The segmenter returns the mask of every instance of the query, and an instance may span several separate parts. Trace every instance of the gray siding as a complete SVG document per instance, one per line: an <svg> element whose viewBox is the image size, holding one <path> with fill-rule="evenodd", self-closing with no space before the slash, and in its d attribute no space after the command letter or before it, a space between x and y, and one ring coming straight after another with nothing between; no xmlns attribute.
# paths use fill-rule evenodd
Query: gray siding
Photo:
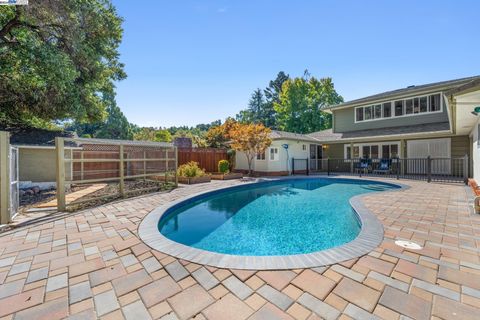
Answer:
<svg viewBox="0 0 480 320"><path fill-rule="evenodd" d="M432 113L420 114L413 116L400 117L382 120L368 121L355 123L355 107L346 108L346 109L333 110L334 128L334 132L338 133L371 129L379 129L389 127L405 126L431 123L448 122L448 115L446 106L444 102L442 113Z"/></svg>

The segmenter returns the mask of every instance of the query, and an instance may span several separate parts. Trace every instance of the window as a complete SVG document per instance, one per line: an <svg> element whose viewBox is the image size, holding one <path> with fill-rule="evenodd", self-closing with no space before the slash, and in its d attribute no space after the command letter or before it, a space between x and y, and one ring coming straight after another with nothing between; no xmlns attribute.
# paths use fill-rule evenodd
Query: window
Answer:
<svg viewBox="0 0 480 320"><path fill-rule="evenodd" d="M388 118L391 117L391 107L392 103L390 102L386 103L384 103L383 106L383 116L384 118Z"/></svg>
<svg viewBox="0 0 480 320"><path fill-rule="evenodd" d="M304 143L302 146L302 150L305 151L306 151L306 146Z"/></svg>
<svg viewBox="0 0 480 320"><path fill-rule="evenodd" d="M270 156L269 160L274 161L280 160L279 159L278 148L270 148Z"/></svg>
<svg viewBox="0 0 480 320"><path fill-rule="evenodd" d="M395 108L395 116L402 116L404 112L403 111L403 100L399 100L401 101L396 101L394 102Z"/></svg>
<svg viewBox="0 0 480 320"><path fill-rule="evenodd" d="M416 97L394 101L385 102L381 104L358 107L355 108L355 121L357 122L390 118L395 117L410 116L430 112L438 112L442 110L442 103L441 94L434 94L426 96Z"/></svg>
<svg viewBox="0 0 480 320"><path fill-rule="evenodd" d="M421 113L429 111L428 110L428 98L426 97L422 97L420 98L419 99L420 107L420 111Z"/></svg>
<svg viewBox="0 0 480 320"><path fill-rule="evenodd" d="M382 158L394 158L398 157L398 144L386 144L382 145Z"/></svg>
<svg viewBox="0 0 480 320"><path fill-rule="evenodd" d="M430 98L430 110L431 112L440 111L440 94L435 94L437 95L432 95L428 98Z"/></svg>
<svg viewBox="0 0 480 320"><path fill-rule="evenodd" d="M374 118L377 119L381 118L382 116L382 106L380 105L375 105L374 108Z"/></svg>
<svg viewBox="0 0 480 320"><path fill-rule="evenodd" d="M364 108L364 118L365 120L369 120L372 119L372 106L369 106Z"/></svg>
<svg viewBox="0 0 480 320"><path fill-rule="evenodd" d="M356 121L363 121L364 119L364 108L362 107L358 108L356 108Z"/></svg>
<svg viewBox="0 0 480 320"><path fill-rule="evenodd" d="M377 143L355 144L353 147L353 153L351 145L344 144L344 155L345 159L356 159L361 158L380 159L385 158L385 159L398 157L399 153L399 148L400 144L399 140L394 142L381 142Z"/></svg>
<svg viewBox="0 0 480 320"><path fill-rule="evenodd" d="M256 159L259 160L264 160L266 159L265 152L257 154Z"/></svg>
<svg viewBox="0 0 480 320"><path fill-rule="evenodd" d="M408 99L406 100L405 101L405 114L413 114L413 99Z"/></svg>
<svg viewBox="0 0 480 320"><path fill-rule="evenodd" d="M419 113L420 111L419 102L419 98L414 98L414 106L413 110L415 114Z"/></svg>
<svg viewBox="0 0 480 320"><path fill-rule="evenodd" d="M363 146L362 151L364 159L365 158L370 158L370 146Z"/></svg>

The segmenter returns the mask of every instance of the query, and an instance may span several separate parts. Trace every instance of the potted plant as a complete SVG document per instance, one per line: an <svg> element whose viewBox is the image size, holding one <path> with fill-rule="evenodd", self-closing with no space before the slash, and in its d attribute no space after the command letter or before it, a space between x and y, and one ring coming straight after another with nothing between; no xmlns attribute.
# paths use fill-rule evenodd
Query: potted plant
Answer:
<svg viewBox="0 0 480 320"><path fill-rule="evenodd" d="M218 172L214 173L212 173L211 178L217 180L223 180L238 179L243 177L244 176L240 173L231 173L230 170L230 164L228 160L220 160L218 164Z"/></svg>
<svg viewBox="0 0 480 320"><path fill-rule="evenodd" d="M178 167L177 173L178 177L178 182L186 184L193 184L206 182L210 182L211 180L210 176L205 173L205 170L200 168L197 162L191 161Z"/></svg>

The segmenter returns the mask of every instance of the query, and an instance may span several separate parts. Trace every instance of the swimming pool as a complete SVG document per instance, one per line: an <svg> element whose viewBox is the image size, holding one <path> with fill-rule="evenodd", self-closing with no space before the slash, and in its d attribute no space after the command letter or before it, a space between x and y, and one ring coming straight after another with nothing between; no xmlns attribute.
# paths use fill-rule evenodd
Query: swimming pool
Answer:
<svg viewBox="0 0 480 320"><path fill-rule="evenodd" d="M150 222L143 221L139 229L149 229L148 233L140 232L140 236L146 243L159 250L196 262L209 259L208 264L220 266L235 260L242 265L251 265L252 260L264 262L252 264L259 266L272 258L283 257L281 261L285 264L294 257L300 257L303 264L318 265L323 258L316 253L323 253L328 260L340 258L365 251L367 246L378 245L379 229L383 238L383 229L375 217L367 212L361 203L357 201L357 208L352 209L353 202L360 195L373 192L396 190L401 187L390 183L353 179L323 178L304 178L302 179L284 179L247 184L218 190L193 196L175 203L168 207L159 209ZM157 236L153 235L152 221L155 225Z"/></svg>

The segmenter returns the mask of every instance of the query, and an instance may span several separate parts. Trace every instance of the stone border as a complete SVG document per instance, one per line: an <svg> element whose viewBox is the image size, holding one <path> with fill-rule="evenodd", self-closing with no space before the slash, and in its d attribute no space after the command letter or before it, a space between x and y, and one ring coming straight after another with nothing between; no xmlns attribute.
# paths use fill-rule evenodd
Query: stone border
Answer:
<svg viewBox="0 0 480 320"><path fill-rule="evenodd" d="M278 256L246 256L222 254L195 248L172 241L161 234L158 229L158 224L162 216L172 208L206 195L237 188L249 184L270 181L278 181L294 179L330 179L357 180L370 181L367 179L335 178L318 176L290 177L260 179L240 185L231 186L194 194L169 203L154 210L145 217L138 227L138 235L149 247L177 258L200 264L221 268L256 270L274 270L308 268L329 265L352 259L367 254L379 245L383 240L383 226L373 213L367 209L361 200L363 196L378 192L372 192L355 196L350 199L350 203L361 223L361 229L359 235L352 241L342 245L328 249L306 254ZM407 189L409 186L403 184L372 180L400 187L399 189L386 192L393 192Z"/></svg>

